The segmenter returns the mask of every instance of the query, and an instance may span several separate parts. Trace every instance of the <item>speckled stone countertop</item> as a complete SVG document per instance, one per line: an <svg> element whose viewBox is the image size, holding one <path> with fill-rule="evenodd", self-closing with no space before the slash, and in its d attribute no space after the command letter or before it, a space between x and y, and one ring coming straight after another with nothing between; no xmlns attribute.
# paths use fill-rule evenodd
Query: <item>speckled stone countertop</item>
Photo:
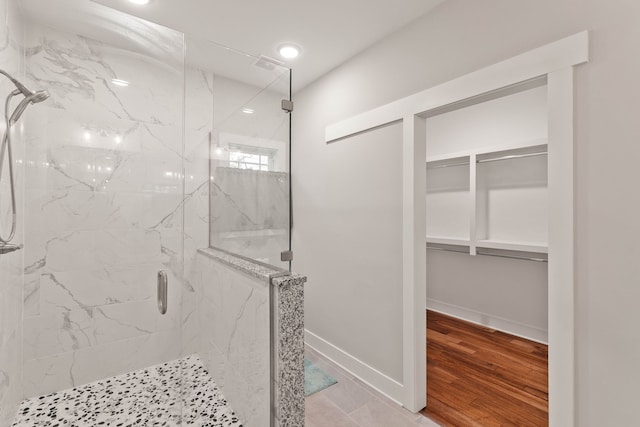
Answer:
<svg viewBox="0 0 640 427"><path fill-rule="evenodd" d="M267 282L274 278L287 277L291 277L295 276L299 280L301 276L289 273L288 271L256 261L244 258L237 255L226 252L226 251L214 248L204 248L197 251L210 258L218 261L234 269L259 279L263 279ZM277 286L288 283L286 281L274 280L272 283Z"/></svg>

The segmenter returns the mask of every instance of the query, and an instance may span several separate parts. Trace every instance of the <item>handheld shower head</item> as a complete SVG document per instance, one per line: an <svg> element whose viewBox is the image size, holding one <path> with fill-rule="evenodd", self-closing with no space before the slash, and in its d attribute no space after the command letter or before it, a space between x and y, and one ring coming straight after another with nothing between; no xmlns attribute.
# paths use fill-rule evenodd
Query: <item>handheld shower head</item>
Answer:
<svg viewBox="0 0 640 427"><path fill-rule="evenodd" d="M18 121L21 116L29 105L37 103L42 102L49 98L49 92L45 90L41 90L32 93L31 95L27 96L20 102L11 115L9 119L9 123L12 124Z"/></svg>
<svg viewBox="0 0 640 427"><path fill-rule="evenodd" d="M50 96L49 92L46 90L40 90L35 92L34 92L31 98L31 102L35 104L36 103L42 102L49 98Z"/></svg>

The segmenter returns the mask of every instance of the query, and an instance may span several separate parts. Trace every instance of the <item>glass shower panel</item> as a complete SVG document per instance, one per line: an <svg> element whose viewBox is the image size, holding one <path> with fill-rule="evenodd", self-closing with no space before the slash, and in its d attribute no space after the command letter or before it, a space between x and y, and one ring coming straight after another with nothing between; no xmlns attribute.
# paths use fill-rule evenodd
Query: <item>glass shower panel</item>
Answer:
<svg viewBox="0 0 640 427"><path fill-rule="evenodd" d="M289 177L289 131L290 115L282 109L282 99L290 100L290 70L272 59L264 57L257 58L210 43L207 52L217 65L212 69L213 109L213 129L210 141L210 246L218 248L277 267L288 269L288 262L281 262L281 252L289 250L290 220ZM187 52L189 58L189 42Z"/></svg>
<svg viewBox="0 0 640 427"><path fill-rule="evenodd" d="M56 1L23 1L25 15L29 17L26 32L26 74L33 88L50 90L51 98L29 111L25 127L26 141L24 363L24 387L26 398L52 393L145 368L165 389L162 413L176 421L181 414L179 365L174 363L172 372L148 367L181 358L183 252L182 248L184 183L183 158L184 42L183 34L94 3L65 0ZM168 281L167 311L163 316L158 309L157 272L165 271ZM126 384L132 394L143 400L144 383L129 377ZM140 400L137 410L154 411ZM107 399L117 389L95 399Z"/></svg>

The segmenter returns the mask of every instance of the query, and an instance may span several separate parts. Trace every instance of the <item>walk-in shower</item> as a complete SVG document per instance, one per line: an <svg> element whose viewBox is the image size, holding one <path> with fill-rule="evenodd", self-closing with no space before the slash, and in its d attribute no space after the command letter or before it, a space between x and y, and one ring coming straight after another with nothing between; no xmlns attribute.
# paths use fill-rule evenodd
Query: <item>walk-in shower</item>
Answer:
<svg viewBox="0 0 640 427"><path fill-rule="evenodd" d="M0 94L9 94L4 142L4 177L0 185L0 236L22 250L0 254L0 426L35 427L46 424L51 413L69 425L125 425L140 418L140 425L224 425L270 426L273 418L276 364L272 355L274 321L269 280L274 276L287 276L288 263L279 256L289 250L289 112L282 109L282 100L290 100L290 70L280 65L157 25L89 0L0 0L0 67L11 81L0 79ZM211 259L199 256L211 245L262 263L255 273L235 278L233 268L215 277L200 264ZM267 280L264 285L249 281L256 277ZM13 169L10 187L6 165ZM164 304L158 309L158 288Z"/></svg>
<svg viewBox="0 0 640 427"><path fill-rule="evenodd" d="M11 224L8 234L4 234L3 230L0 230L0 253L8 253L17 250L21 246L9 243L15 236L17 217L17 212L15 192L15 182L13 170L12 142L11 138L12 128L20 118L29 105L44 101L49 98L49 94L46 90L32 91L4 70L0 69L0 73L8 78L16 87L6 98L4 106L5 130L0 143L0 182L2 178L3 167L5 163L5 153L6 153L8 168L8 177L10 190ZM11 102L12 98L21 94L24 96L13 112L9 114Z"/></svg>

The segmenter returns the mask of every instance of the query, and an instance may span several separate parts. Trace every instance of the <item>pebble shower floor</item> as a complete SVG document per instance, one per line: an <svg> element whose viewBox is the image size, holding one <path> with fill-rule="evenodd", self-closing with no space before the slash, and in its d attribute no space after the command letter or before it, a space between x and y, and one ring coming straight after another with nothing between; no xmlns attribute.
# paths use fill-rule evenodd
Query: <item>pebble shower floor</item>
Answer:
<svg viewBox="0 0 640 427"><path fill-rule="evenodd" d="M202 427L243 427L213 380L204 367L198 356L192 355L184 358L91 383L79 387L25 400L20 406L13 427L56 427L123 426L179 426L186 425ZM182 378L183 383L182 392L179 382Z"/></svg>

